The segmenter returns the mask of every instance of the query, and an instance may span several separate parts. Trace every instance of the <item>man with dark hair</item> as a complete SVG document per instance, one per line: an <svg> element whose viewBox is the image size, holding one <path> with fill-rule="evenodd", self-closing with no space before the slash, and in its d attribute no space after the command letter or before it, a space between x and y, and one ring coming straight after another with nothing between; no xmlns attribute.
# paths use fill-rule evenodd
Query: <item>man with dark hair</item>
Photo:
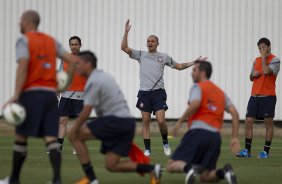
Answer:
<svg viewBox="0 0 282 184"><path fill-rule="evenodd" d="M167 170L172 173L177 172L182 172L186 173L185 184L194 184L195 178L199 173L202 182L217 182L225 177L230 184L238 183L236 177L230 164L226 164L223 169L216 169L216 164L220 154L221 138L219 133L222 127L223 122L224 110L230 113L232 117L232 128L231 149L233 153L236 153L240 148L239 142L237 136L238 133L239 119L237 111L230 99L222 90L209 80L212 72L212 67L210 62L203 62L195 64L192 73L192 77L195 84L192 86L188 103L189 106L177 122L172 132L174 136L180 128L182 123L189 119L188 124L189 130L183 137L179 145L172 156L167 165Z"/></svg>
<svg viewBox="0 0 282 184"><path fill-rule="evenodd" d="M259 51L261 56L256 58L253 64L250 76L250 79L253 83L252 87L251 96L248 103L245 124L245 149L236 155L239 157L251 157L251 150L253 134L253 126L255 119L264 120L266 128L266 132L264 149L259 153L258 158L268 158L272 140L273 136L273 119L275 115L276 95L276 87L275 82L280 69L280 59L271 53L271 44L268 38L261 38L257 43Z"/></svg>
<svg viewBox="0 0 282 184"><path fill-rule="evenodd" d="M127 39L131 27L128 20L125 26L125 31L121 46L122 50L129 55L129 57L138 61L140 65L140 88L138 94L138 100L136 106L141 112L143 126L142 128L142 132L144 140L145 148L144 154L149 157L151 153L150 138L150 131L151 113L155 114L156 118L162 136L164 153L167 157L171 154L171 150L167 138L168 134L167 127L165 120L165 112L168 108L166 102L167 97L165 92L163 75L165 66L169 66L178 70L183 70L190 67L194 65L196 60L200 61L204 61L208 58L204 57L205 58L200 57L194 61L185 63L178 63L165 53L161 53L156 50L159 44L159 40L157 36L151 35L147 38L147 42L148 52L139 50L135 50L129 47Z"/></svg>
<svg viewBox="0 0 282 184"><path fill-rule="evenodd" d="M49 154L54 176L52 182L54 184L60 184L61 182L60 170L61 160L61 153L57 142L58 128L58 119L59 121L57 99L55 93L57 89L56 72L56 56L64 60L69 64L68 72L71 80L74 69L74 57L70 56L56 40L45 34L37 31L40 20L39 15L36 11L29 10L24 12L21 18L20 25L22 37L18 39L16 46L16 58L18 63L16 77L16 84L14 96L6 103L18 102L24 106L27 114L25 121L20 125L16 127L16 133L14 146L12 172L10 177L0 181L1 184L16 184L20 183L20 172L27 155L27 143L29 137L42 137L44 140Z"/></svg>
<svg viewBox="0 0 282 184"><path fill-rule="evenodd" d="M98 184L88 153L87 147L85 143L88 140L97 139L102 141L101 151L105 156L105 166L109 171L116 172L132 172L151 173L151 183L159 183L161 168L159 164L154 165L146 164L138 164L135 162L128 160L121 160L121 157L125 157L129 155L135 131L135 122L130 112L125 99L118 85L112 76L96 68L97 64L96 56L91 51L87 51L79 53L79 61L77 64L77 69L80 74L88 78L85 88L84 105L82 110L78 118L69 133L69 137L70 141L76 150L78 158L87 177L82 179L77 183L83 183ZM87 123L86 122L93 108L94 107L98 118Z"/></svg>
<svg viewBox="0 0 282 184"><path fill-rule="evenodd" d="M83 92L86 81L85 77L81 76L75 72L73 78L72 82L66 91L64 91L61 95L60 101L59 104L59 129L58 142L60 146L62 152L64 140L67 128L67 124L70 117L73 118L77 118L83 106ZM71 55L75 55L79 54L81 46L82 46L81 41L81 39L77 36L72 36L69 40L69 45L71 52L70 56ZM62 61L62 66L64 70L67 70L68 66L67 62ZM73 150L73 154L76 154L75 150Z"/></svg>

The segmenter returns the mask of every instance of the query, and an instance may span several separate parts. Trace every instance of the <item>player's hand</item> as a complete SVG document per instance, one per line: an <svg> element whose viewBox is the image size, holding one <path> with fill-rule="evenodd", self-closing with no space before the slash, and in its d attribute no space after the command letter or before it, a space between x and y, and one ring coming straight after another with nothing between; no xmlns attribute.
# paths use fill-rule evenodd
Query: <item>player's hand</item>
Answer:
<svg viewBox="0 0 282 184"><path fill-rule="evenodd" d="M265 59L267 56L267 48L265 47L261 47L261 55L262 59Z"/></svg>
<svg viewBox="0 0 282 184"><path fill-rule="evenodd" d="M261 75L259 71L254 71L253 73L253 77L257 78L258 77Z"/></svg>
<svg viewBox="0 0 282 184"><path fill-rule="evenodd" d="M196 63L195 64L197 63L206 61L208 57L204 57L200 56L192 62Z"/></svg>
<svg viewBox="0 0 282 184"><path fill-rule="evenodd" d="M8 104L10 104L16 102L17 102L19 97L15 95L11 97L3 106L4 109Z"/></svg>
<svg viewBox="0 0 282 184"><path fill-rule="evenodd" d="M173 135L171 136L176 137L181 126L182 122L181 121L177 121L174 127L170 133L170 135Z"/></svg>
<svg viewBox="0 0 282 184"><path fill-rule="evenodd" d="M231 151L233 154L237 154L240 150L241 149L240 144L238 138L232 138L230 144Z"/></svg>
<svg viewBox="0 0 282 184"><path fill-rule="evenodd" d="M125 27L125 32L128 33L130 31L131 27L130 23L129 25L130 21L129 18L126 22Z"/></svg>

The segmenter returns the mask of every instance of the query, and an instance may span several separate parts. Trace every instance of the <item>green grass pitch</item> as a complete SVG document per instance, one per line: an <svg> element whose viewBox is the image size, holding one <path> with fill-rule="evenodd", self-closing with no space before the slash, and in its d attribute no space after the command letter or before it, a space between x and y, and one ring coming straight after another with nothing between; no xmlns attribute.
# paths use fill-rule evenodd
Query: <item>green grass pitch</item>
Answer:
<svg viewBox="0 0 282 184"><path fill-rule="evenodd" d="M280 137L274 137L271 153L271 158L267 159L257 159L256 157L258 152L261 151L264 142L262 138L255 138L253 141L253 158L245 159L240 159L231 155L228 147L229 141L229 137L224 137L222 146L221 155L218 162L218 167L222 167L226 163L231 163L238 177L239 183L244 184L277 184L282 183L282 141ZM51 170L43 141L39 139L30 139L28 145L28 157L24 165L21 175L22 184L45 184L51 177ZM88 144L90 151L92 161L95 171L100 183L111 184L111 183L118 184L140 184L149 183L149 176L141 177L135 173L111 173L105 170L104 165L104 156L99 153L100 141L89 141ZM83 175L81 168L76 156L72 155L72 148L66 139L63 153L62 168L62 173L63 183L68 184L73 183ZM0 178L4 178L5 176L9 175L11 168L13 137L12 135L2 135L0 137ZM163 155L161 143L161 137L155 134L152 138L152 162L157 162L165 165L168 158ZM161 184L184 183L184 174L171 174L164 172ZM143 149L142 137L138 134L134 141ZM180 138L170 139L171 147L174 149L177 145L180 139ZM224 184L228 182L223 180L220 183Z"/></svg>

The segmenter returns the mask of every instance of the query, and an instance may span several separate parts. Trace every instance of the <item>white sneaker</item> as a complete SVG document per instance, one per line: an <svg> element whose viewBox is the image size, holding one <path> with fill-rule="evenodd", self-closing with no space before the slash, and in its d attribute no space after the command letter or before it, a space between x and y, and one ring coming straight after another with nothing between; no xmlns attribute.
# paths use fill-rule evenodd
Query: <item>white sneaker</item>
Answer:
<svg viewBox="0 0 282 184"><path fill-rule="evenodd" d="M238 183L237 178L235 174L231 165L229 164L225 164L224 169L223 167L225 174L225 178L228 182L230 184L236 184Z"/></svg>
<svg viewBox="0 0 282 184"><path fill-rule="evenodd" d="M171 149L169 145L170 144L165 144L163 145L164 153L166 156L170 156L171 154Z"/></svg>
<svg viewBox="0 0 282 184"><path fill-rule="evenodd" d="M151 153L150 154L150 150L144 150L144 155L148 157L149 157Z"/></svg>
<svg viewBox="0 0 282 184"><path fill-rule="evenodd" d="M188 172L186 175L185 180L185 184L194 184L196 180L196 176L199 174L202 169L202 167L200 166L194 165Z"/></svg>
<svg viewBox="0 0 282 184"><path fill-rule="evenodd" d="M99 184L99 183L97 179L93 181L89 184Z"/></svg>
<svg viewBox="0 0 282 184"><path fill-rule="evenodd" d="M77 153L73 148L73 155L76 155Z"/></svg>
<svg viewBox="0 0 282 184"><path fill-rule="evenodd" d="M9 177L7 177L5 178L1 180L0 179L0 184L9 184Z"/></svg>

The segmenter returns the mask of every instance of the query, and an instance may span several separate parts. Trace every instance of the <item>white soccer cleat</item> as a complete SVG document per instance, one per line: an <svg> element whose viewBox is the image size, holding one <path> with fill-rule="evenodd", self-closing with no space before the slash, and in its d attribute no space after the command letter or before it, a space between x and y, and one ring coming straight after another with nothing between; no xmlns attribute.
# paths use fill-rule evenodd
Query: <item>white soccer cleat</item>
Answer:
<svg viewBox="0 0 282 184"><path fill-rule="evenodd" d="M99 183L97 179L93 181L89 184L99 184Z"/></svg>
<svg viewBox="0 0 282 184"><path fill-rule="evenodd" d="M185 184L194 184L196 180L197 175L199 174L202 169L202 167L198 165L194 165L188 172L186 175L185 180Z"/></svg>
<svg viewBox="0 0 282 184"><path fill-rule="evenodd" d="M166 156L170 156L171 154L171 149L169 145L170 144L165 144L163 145L164 153Z"/></svg>
<svg viewBox="0 0 282 184"><path fill-rule="evenodd" d="M230 164L226 164L223 169L225 173L225 178L228 182L230 184L236 184L238 183L237 178L235 174L231 165Z"/></svg>
<svg viewBox="0 0 282 184"><path fill-rule="evenodd" d="M9 184L9 177L7 177L5 178L1 180L0 179L0 184Z"/></svg>
<svg viewBox="0 0 282 184"><path fill-rule="evenodd" d="M146 157L150 157L150 154L151 156L150 150L144 150L144 154Z"/></svg>
<svg viewBox="0 0 282 184"><path fill-rule="evenodd" d="M73 155L76 155L77 153L73 148Z"/></svg>

